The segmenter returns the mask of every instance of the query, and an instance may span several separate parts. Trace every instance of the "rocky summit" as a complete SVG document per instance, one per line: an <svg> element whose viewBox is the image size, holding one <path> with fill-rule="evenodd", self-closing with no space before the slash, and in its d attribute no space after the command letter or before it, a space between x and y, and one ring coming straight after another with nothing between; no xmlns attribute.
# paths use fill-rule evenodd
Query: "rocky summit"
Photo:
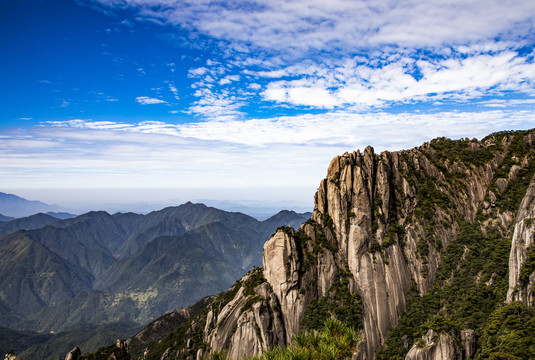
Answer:
<svg viewBox="0 0 535 360"><path fill-rule="evenodd" d="M228 291L206 300L201 311L169 332L161 333L130 356L145 359L200 359L223 355L235 359L262 354L272 348L290 345L297 334L321 329L326 320L333 317L359 332L358 341L345 356L355 359L401 359L532 358L535 354L533 295L535 275L535 251L533 247L535 224L535 130L495 133L480 140L439 138L410 150L377 154L371 147L336 157L332 160L315 196L315 207L311 218L298 229L282 226L264 245L262 268L253 268Z"/></svg>

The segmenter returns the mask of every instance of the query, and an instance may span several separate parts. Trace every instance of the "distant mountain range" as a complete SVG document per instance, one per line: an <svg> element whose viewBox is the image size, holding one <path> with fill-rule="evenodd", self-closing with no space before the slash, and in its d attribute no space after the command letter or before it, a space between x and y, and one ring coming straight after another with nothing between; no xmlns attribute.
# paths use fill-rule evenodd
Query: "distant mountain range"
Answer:
<svg viewBox="0 0 535 360"><path fill-rule="evenodd" d="M263 244L280 225L298 226L310 217L310 213L300 214L290 211L282 211L266 220L260 221L241 213L225 211L189 202L176 207L170 207L144 215L132 213L117 213L112 215L104 211L90 212L76 217L63 219L41 213L0 223L0 319L5 337L18 338L16 334L24 334L19 352L32 343L35 353L57 350L50 343L60 344L66 337L65 332L86 333L89 338L78 340L97 346L110 341L99 342L90 337L91 329L108 324L107 330L100 331L116 338L128 336L140 326L174 309L192 304L205 296L223 291L253 266L261 264ZM27 331L61 334L47 338Z"/></svg>
<svg viewBox="0 0 535 360"><path fill-rule="evenodd" d="M14 219L13 217L5 216L1 214L0 215L0 222L4 222L13 220Z"/></svg>
<svg viewBox="0 0 535 360"><path fill-rule="evenodd" d="M0 192L0 221L8 221L14 218L24 217L40 213L48 213L52 216L59 218L73 217L73 215L66 213L64 208L57 205L51 205L38 201L28 200L18 196L11 194Z"/></svg>

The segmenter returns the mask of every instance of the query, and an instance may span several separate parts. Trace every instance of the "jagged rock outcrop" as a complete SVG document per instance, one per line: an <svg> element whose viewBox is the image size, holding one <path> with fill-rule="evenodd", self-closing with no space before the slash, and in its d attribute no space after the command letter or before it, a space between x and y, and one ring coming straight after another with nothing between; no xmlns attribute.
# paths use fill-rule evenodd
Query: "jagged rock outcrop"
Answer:
<svg viewBox="0 0 535 360"><path fill-rule="evenodd" d="M77 347L75 347L66 355L65 360L76 360L80 358L81 354L81 350Z"/></svg>
<svg viewBox="0 0 535 360"><path fill-rule="evenodd" d="M22 358L14 352L12 351L11 351L4 355L4 360L22 360Z"/></svg>
<svg viewBox="0 0 535 360"><path fill-rule="evenodd" d="M375 351L384 341L390 328L396 325L399 314L406 309L406 296L411 279L415 280L420 294L426 293L431 286L439 263L440 254L437 248L445 247L456 232L454 217L455 210L467 219L473 219L490 183L493 168L497 163L490 163L487 168L470 169L462 164L454 163L465 176L466 192L445 181L446 176L430 159L428 152L433 151L427 143L423 148L400 153L385 152L377 156L369 146L362 155L358 152L335 158L330 164L327 176L321 183L316 196L316 207L312 218L319 223L327 215L332 219L334 232L339 245L339 261L346 261L355 282L355 289L363 299L364 315L363 333L366 345L368 358L372 358ZM435 238L433 244L427 240L431 237ZM434 207L440 200L445 203Z"/></svg>
<svg viewBox="0 0 535 360"><path fill-rule="evenodd" d="M463 357L464 359L469 358L473 358L471 357L475 354L476 348L476 342L475 331L471 329L466 329L461 331L461 338L463 353Z"/></svg>
<svg viewBox="0 0 535 360"><path fill-rule="evenodd" d="M433 330L429 330L422 338L422 342L414 345L407 354L404 360L453 360L462 359L460 352L455 343L455 341L449 334L441 333L438 337Z"/></svg>
<svg viewBox="0 0 535 360"><path fill-rule="evenodd" d="M187 328L182 329L186 340L159 346L153 353L182 358L194 357L201 359L216 351L224 351L232 358L259 354L271 347L287 344L297 332L315 328L317 320L329 315L338 316L349 325L361 330L361 341L353 355L353 359L373 359L377 350L384 345L389 333L398 323L400 315L407 309L410 289L421 295L428 293L435 282L444 249L455 239L463 226L477 222L481 234L493 231L501 237L510 237L509 231L518 208L516 201L521 191L524 200L516 218L518 243L523 239L515 265L519 274L526 258L534 227L529 219L534 218L532 194L535 190L532 178L535 171L533 146L534 131L514 134L506 133L489 136L482 141L438 139L408 151L375 153L372 147L333 158L315 196L315 207L311 218L297 230L287 227L280 228L264 246L263 269L254 269L217 300ZM474 332L467 330L460 336L442 332L438 335L429 332L423 347L412 346L406 359L461 359L462 353L456 342L463 343L464 356L473 356L475 343ZM465 247L458 260L471 256L469 247ZM496 280L493 275L484 279L488 287ZM401 346L408 350L409 343L405 335ZM481 269L472 280L479 283ZM448 284L448 276L440 280ZM532 185L526 190L531 179Z"/></svg>
<svg viewBox="0 0 535 360"><path fill-rule="evenodd" d="M203 329L203 338L213 351L223 350L232 358L241 358L247 355L258 355L267 350L269 346L283 345L285 341L285 331L279 310L280 306L269 285L265 283L260 268L254 268L230 290L234 291L237 287L236 293L228 303L210 307L206 317L206 322ZM201 351L196 354L199 358L205 352Z"/></svg>
<svg viewBox="0 0 535 360"><path fill-rule="evenodd" d="M286 343L300 330L301 321L306 307L312 299L321 296L325 296L328 290L338 276L338 272L333 254L329 251L323 250L315 263L310 265L309 273L303 274L306 251L309 255L313 249L302 249L300 244L296 241L293 230L287 229L279 231L264 245L263 274L275 297L279 302L286 335ZM308 224L303 227L305 236L312 239L317 236L312 225Z"/></svg>
<svg viewBox="0 0 535 360"><path fill-rule="evenodd" d="M125 340L117 339L116 343L116 347L121 350L128 352L128 342Z"/></svg>

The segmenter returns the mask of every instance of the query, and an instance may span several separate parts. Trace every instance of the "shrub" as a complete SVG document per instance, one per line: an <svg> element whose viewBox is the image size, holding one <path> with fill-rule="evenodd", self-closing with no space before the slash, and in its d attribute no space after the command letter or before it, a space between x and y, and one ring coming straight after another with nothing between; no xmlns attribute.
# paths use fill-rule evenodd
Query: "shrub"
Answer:
<svg viewBox="0 0 535 360"><path fill-rule="evenodd" d="M329 318L324 323L323 328L319 331L306 332L295 336L293 341L286 348L276 348L267 352L260 357L254 357L249 360L310 360L315 359L336 360L351 359L359 340L359 337L354 329L335 319Z"/></svg>

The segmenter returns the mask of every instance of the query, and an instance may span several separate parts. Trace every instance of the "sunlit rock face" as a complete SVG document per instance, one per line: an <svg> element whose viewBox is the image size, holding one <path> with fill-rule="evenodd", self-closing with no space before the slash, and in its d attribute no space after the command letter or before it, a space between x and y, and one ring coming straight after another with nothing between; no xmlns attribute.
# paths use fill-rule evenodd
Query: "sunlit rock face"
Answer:
<svg viewBox="0 0 535 360"><path fill-rule="evenodd" d="M509 261L509 286L507 296L507 302L516 301L520 301L527 305L533 306L535 301L534 293L535 274L525 269L521 275L522 268L526 263L529 253L533 246L534 241L535 221L535 183L533 181L523 199L516 218Z"/></svg>
<svg viewBox="0 0 535 360"><path fill-rule="evenodd" d="M433 330L429 330L427 334L421 339L423 340L421 344L416 344L410 349L405 358L405 360L451 360L462 359L461 354L453 338L447 334L436 335Z"/></svg>

